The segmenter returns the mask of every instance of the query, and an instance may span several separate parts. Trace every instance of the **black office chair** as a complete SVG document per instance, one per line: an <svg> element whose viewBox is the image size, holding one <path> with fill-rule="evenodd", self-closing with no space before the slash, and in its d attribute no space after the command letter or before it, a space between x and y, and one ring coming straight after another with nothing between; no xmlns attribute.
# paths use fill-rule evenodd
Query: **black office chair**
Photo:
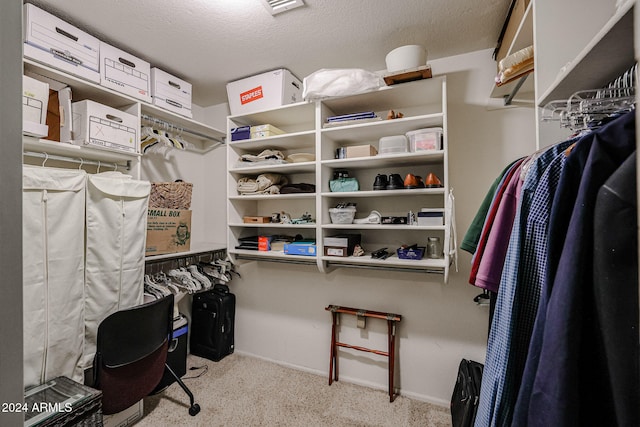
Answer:
<svg viewBox="0 0 640 427"><path fill-rule="evenodd" d="M189 414L194 416L200 412L200 406L194 402L194 396L182 381L166 363L169 344L172 340L174 297L170 295L161 299L113 313L103 320L98 327L96 354L94 360L94 387L102 391L102 410L105 415L121 412L151 393L159 383L165 370L171 374L190 398Z"/></svg>

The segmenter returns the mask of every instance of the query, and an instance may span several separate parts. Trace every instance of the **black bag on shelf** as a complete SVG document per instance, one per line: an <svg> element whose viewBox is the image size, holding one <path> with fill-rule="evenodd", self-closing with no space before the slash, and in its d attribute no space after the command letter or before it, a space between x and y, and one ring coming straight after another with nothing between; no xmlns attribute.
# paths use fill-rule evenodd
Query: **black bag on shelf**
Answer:
<svg viewBox="0 0 640 427"><path fill-rule="evenodd" d="M212 360L217 361L234 352L234 339L235 295L229 292L225 294L213 289L208 291L194 294L192 306L192 321L190 343L190 350L192 354Z"/></svg>
<svg viewBox="0 0 640 427"><path fill-rule="evenodd" d="M483 365L478 362L462 359L460 363L456 383L453 392L451 402L451 407L452 423L453 427L470 427L474 425L480 394L480 390L482 379Z"/></svg>

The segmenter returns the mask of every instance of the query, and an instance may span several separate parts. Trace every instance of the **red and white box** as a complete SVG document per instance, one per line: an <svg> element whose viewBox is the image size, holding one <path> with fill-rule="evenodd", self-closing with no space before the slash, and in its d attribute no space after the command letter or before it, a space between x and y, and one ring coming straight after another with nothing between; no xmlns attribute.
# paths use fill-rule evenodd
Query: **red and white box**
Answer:
<svg viewBox="0 0 640 427"><path fill-rule="evenodd" d="M100 46L100 84L104 86L141 100L151 103L151 68L149 63L126 52L101 41Z"/></svg>
<svg viewBox="0 0 640 427"><path fill-rule="evenodd" d="M227 91L231 115L239 115L252 113L258 111L266 110L302 101L302 82L287 69L278 69L242 79L227 84Z"/></svg>
<svg viewBox="0 0 640 427"><path fill-rule="evenodd" d="M151 69L151 92L153 104L164 109L174 112L187 117L192 118L192 86L191 84L172 75L156 67Z"/></svg>

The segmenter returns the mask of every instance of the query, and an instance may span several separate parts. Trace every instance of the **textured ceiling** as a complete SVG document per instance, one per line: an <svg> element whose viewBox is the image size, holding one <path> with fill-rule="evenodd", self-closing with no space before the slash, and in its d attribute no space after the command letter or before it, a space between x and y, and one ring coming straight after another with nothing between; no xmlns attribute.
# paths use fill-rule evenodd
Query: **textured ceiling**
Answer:
<svg viewBox="0 0 640 427"><path fill-rule="evenodd" d="M202 107L226 102L226 82L276 68L287 68L301 79L320 68L361 68L373 71L385 69L385 56L391 49L406 44L420 44L428 49L428 60L494 47L498 37L511 0L305 0L305 6L272 17L258 0L28 0L101 39L148 61L152 64L193 84L193 101Z"/></svg>

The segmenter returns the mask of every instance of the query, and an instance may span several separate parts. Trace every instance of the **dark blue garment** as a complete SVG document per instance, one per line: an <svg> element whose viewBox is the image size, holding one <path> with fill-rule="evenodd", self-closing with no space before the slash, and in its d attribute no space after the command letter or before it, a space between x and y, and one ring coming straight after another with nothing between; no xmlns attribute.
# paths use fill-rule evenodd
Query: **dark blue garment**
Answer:
<svg viewBox="0 0 640 427"><path fill-rule="evenodd" d="M630 112L580 140L567 159L556 194L551 218L549 254L547 275L552 281L547 282L546 296L548 297L538 364L529 405L529 426L564 426L607 425L611 422L598 410L601 403L601 381L606 379L593 366L593 360L598 354L593 341L595 304L593 296L593 274L594 208L598 190L635 149L635 112ZM565 223L567 232L560 253L557 245L559 241L552 231L561 232ZM577 192L565 186L577 184ZM588 150L580 146L588 147L583 142L587 140L591 142ZM562 199L573 193L577 195L573 198ZM539 318L545 311L538 310ZM565 221L564 225L552 221Z"/></svg>
<svg viewBox="0 0 640 427"><path fill-rule="evenodd" d="M608 425L627 426L640 426L640 359L638 329L638 270L637 207L636 156L634 152L607 181L598 193L594 217L594 296L596 311L593 316L596 326L593 336L593 343L598 355L592 362L596 377L593 385L599 388L601 397L597 419L605 420Z"/></svg>

